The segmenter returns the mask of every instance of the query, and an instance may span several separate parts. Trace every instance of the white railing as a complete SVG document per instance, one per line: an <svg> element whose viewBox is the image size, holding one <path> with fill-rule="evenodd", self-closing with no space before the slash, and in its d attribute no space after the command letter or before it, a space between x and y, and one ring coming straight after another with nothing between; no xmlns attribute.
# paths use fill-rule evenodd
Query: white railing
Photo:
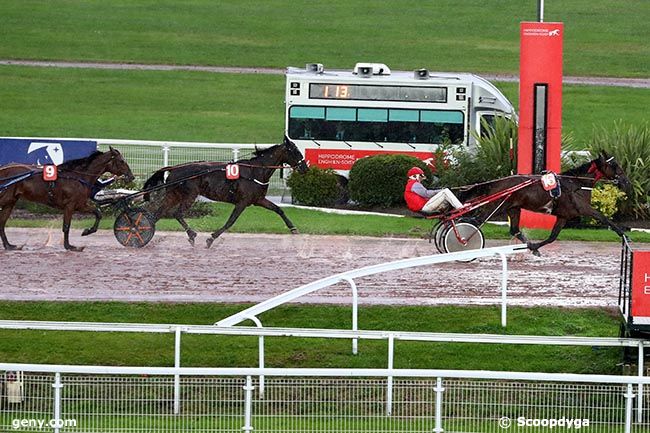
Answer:
<svg viewBox="0 0 650 433"><path fill-rule="evenodd" d="M645 347L650 343L642 339L595 337L508 335L440 333L392 331L276 328L244 327L218 327L205 325L111 323L24 321L0 321L0 329L11 330L27 330L144 333L174 333L174 368L126 367L122 369L116 369L112 367L59 366L58 373L139 374L166 374L173 371L174 379L174 390L172 399L175 413L177 413L181 404L181 376L185 374L214 374L212 369L182 368L181 340L183 334L248 336L258 336L258 356L259 368L246 371L285 371L281 369L270 369L265 367L265 337L326 338L348 339L355 341L360 339L373 340L382 340L387 342L387 370L393 371L395 360L395 342L400 341L446 343L497 344L573 346L637 348L638 352L638 373L637 378L642 379L644 375L643 365ZM3 364L5 369L36 372L49 372L52 366L27 367L16 364ZM266 377L261 373L257 379L257 389L261 399L267 394ZM638 383L637 413L639 418L643 412L643 380ZM513 379L528 380L536 380L546 377L546 373L525 373L526 376L508 376ZM482 378L499 379L501 372L491 373L483 372L481 377L463 376L463 378ZM389 397L393 392L393 376L387 376L386 393ZM225 374L229 374L244 371L243 369L217 369ZM561 375L561 377L573 377L576 381L589 376L579 375ZM366 372L379 370L361 370ZM444 377L456 377L451 374Z"/></svg>
<svg viewBox="0 0 650 433"><path fill-rule="evenodd" d="M318 280L286 292L219 321L214 325L221 326L232 326L246 320L251 320L258 326L263 326L257 316L262 313L284 304L295 300L301 297L345 281L350 285L352 293L352 329L356 331L358 323L358 297L355 279L386 272L422 266L458 261L465 261L482 258L499 256L502 266L500 291L501 297L501 323L504 328L507 322L507 280L508 276L506 255L527 252L526 245L518 244L505 246L455 252L446 254L440 254L418 257L368 266L348 271ZM353 345L357 344L353 340Z"/></svg>
<svg viewBox="0 0 650 433"><path fill-rule="evenodd" d="M137 179L143 181L155 171L162 167L194 161L234 161L250 157L255 149L264 149L275 144L226 143L196 142L140 140L100 138L63 138L41 137L5 137L15 139L32 139L53 141L62 140L85 140L97 142L99 150L106 151L110 145L118 148L125 158ZM285 184L277 170L271 180L271 189L285 189Z"/></svg>
<svg viewBox="0 0 650 433"><path fill-rule="evenodd" d="M16 364L0 363L0 370L24 372L21 394L0 393L0 430L9 431L20 421L34 419L74 422L74 428L55 426L50 429L33 431L76 432L211 432L215 431L306 432L502 432L509 426L521 426L512 431L565 431L568 422L577 430L588 425L588 432L619 432L646 431L650 426L648 417L634 416L635 385L650 384L650 378L624 376L452 370L199 368L125 367ZM253 392L260 385L254 377L267 376L267 393L262 397ZM180 397L178 405L173 402L177 393Z"/></svg>

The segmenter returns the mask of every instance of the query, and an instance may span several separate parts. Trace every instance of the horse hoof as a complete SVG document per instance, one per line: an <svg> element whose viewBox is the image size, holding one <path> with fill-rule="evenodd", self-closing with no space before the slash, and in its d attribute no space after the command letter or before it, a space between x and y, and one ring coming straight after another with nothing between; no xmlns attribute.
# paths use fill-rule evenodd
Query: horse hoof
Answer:
<svg viewBox="0 0 650 433"><path fill-rule="evenodd" d="M299 234L299 230L296 228L294 227L290 229L291 234Z"/></svg>
<svg viewBox="0 0 650 433"><path fill-rule="evenodd" d="M209 237L206 241L206 248L208 248L209 249L212 245L215 239L211 237Z"/></svg>
<svg viewBox="0 0 650 433"><path fill-rule="evenodd" d="M87 236L95 232L97 230L93 230L88 228L86 230L85 228L81 235L82 236Z"/></svg>
<svg viewBox="0 0 650 433"><path fill-rule="evenodd" d="M189 231L187 232L188 236L188 240L193 247L195 244L195 239L197 235L197 233L193 231Z"/></svg>
<svg viewBox="0 0 650 433"><path fill-rule="evenodd" d="M66 247L65 246L66 250L74 252L81 252L86 248L84 247L78 247L70 245Z"/></svg>
<svg viewBox="0 0 650 433"><path fill-rule="evenodd" d="M531 251L534 256L539 257L541 256L541 254L538 249L532 249Z"/></svg>
<svg viewBox="0 0 650 433"><path fill-rule="evenodd" d="M17 246L12 244L8 244L4 246L5 250L12 251L18 251L23 249L23 246Z"/></svg>

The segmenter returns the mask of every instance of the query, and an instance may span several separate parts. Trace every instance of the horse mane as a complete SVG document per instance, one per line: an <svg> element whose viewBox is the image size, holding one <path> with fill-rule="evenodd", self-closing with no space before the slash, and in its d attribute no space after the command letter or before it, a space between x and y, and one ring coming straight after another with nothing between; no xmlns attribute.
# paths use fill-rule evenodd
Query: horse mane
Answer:
<svg viewBox="0 0 650 433"><path fill-rule="evenodd" d="M589 168L594 161L589 161L578 166L565 171L561 173L561 175L566 176L572 176L576 177L581 175L585 175L588 172Z"/></svg>
<svg viewBox="0 0 650 433"><path fill-rule="evenodd" d="M255 150L252 153L253 157L257 157L262 156L268 152L275 149L280 146L282 146L280 144L276 144L276 145L266 148L262 149L258 149L256 146Z"/></svg>
<svg viewBox="0 0 650 433"><path fill-rule="evenodd" d="M93 160L104 153L96 150L90 155L86 157L71 160L63 163L58 166L59 169L69 169L67 170L73 169L80 170L87 169Z"/></svg>

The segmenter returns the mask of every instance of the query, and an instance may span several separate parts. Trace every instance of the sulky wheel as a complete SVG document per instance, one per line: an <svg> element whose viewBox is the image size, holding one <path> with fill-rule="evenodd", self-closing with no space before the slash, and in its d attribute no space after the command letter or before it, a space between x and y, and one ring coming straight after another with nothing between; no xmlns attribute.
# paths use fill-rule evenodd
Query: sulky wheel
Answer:
<svg viewBox="0 0 650 433"><path fill-rule="evenodd" d="M150 213L143 209L137 208L132 209L128 209L120 214L116 219L114 225L114 234L119 243L127 247L131 247L140 248L145 246L153 238L155 231L155 219Z"/></svg>
<svg viewBox="0 0 650 433"><path fill-rule="evenodd" d="M440 223L435 229L433 236L434 243L439 253L444 254L448 252L445 249L444 242L443 242L446 231L451 227L448 223Z"/></svg>
<svg viewBox="0 0 650 433"><path fill-rule="evenodd" d="M477 249L481 249L484 247L485 243L483 234L479 228L473 224L468 222L460 222L455 224L456 231L452 226L445 232L443 242L445 250L450 253L460 251L464 251Z"/></svg>

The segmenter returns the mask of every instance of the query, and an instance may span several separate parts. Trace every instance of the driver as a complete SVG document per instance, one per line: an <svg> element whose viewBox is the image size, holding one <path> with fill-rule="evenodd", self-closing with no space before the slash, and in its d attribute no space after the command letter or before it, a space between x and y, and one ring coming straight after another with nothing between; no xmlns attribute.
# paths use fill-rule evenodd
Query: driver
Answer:
<svg viewBox="0 0 650 433"><path fill-rule="evenodd" d="M429 190L424 187L421 181L425 179L424 171L418 167L413 167L407 172L408 179L404 193L404 198L408 207L412 211L430 214L446 212L450 206L458 209L464 205L458 199L450 190L446 188L435 190Z"/></svg>

